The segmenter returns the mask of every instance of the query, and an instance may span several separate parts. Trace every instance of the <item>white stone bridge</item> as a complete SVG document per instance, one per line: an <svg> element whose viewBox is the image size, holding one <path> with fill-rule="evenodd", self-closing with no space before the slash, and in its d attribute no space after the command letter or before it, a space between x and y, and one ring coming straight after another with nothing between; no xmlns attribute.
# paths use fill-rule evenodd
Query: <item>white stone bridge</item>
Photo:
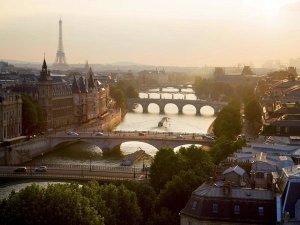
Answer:
<svg viewBox="0 0 300 225"><path fill-rule="evenodd" d="M131 98L127 99L127 109L132 110L135 106L137 104L141 105L144 113L148 113L148 106L152 103L158 105L160 114L164 114L164 110L166 105L169 104L173 104L177 106L178 108L178 113L181 114L183 113L183 107L186 105L191 105L195 107L196 109L197 115L200 115L200 111L202 107L206 106L210 106L214 109L214 113L217 114L226 104L227 106L227 102L212 101L204 100L196 99L198 100L178 99L166 99L134 98Z"/></svg>
<svg viewBox="0 0 300 225"><path fill-rule="evenodd" d="M122 143L134 141L147 143L158 149L165 147L169 147L173 148L187 144L200 144L206 146L212 146L213 141L199 134L186 134L166 133L144 132L116 132L106 133L102 136L96 136L91 132L84 133L81 133L77 136L73 136L65 134L59 134L41 137L20 143L0 148L0 150L5 156L5 165L14 165L26 162L31 160L35 157L50 151L56 146L65 142L72 142L83 141L97 146L105 152L120 146Z"/></svg>

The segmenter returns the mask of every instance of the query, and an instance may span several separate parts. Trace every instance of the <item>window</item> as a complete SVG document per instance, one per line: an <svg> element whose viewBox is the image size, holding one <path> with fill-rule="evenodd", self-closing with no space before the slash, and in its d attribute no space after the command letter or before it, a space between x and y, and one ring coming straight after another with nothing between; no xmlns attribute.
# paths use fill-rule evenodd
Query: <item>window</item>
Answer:
<svg viewBox="0 0 300 225"><path fill-rule="evenodd" d="M234 205L234 214L239 215L240 213L240 206L238 205Z"/></svg>
<svg viewBox="0 0 300 225"><path fill-rule="evenodd" d="M264 216L264 207L258 207L258 215L260 216Z"/></svg>
<svg viewBox="0 0 300 225"><path fill-rule="evenodd" d="M214 213L218 213L218 204L214 203L213 202L212 209L213 214Z"/></svg>
<svg viewBox="0 0 300 225"><path fill-rule="evenodd" d="M193 201L192 208L194 211L196 209L198 201Z"/></svg>

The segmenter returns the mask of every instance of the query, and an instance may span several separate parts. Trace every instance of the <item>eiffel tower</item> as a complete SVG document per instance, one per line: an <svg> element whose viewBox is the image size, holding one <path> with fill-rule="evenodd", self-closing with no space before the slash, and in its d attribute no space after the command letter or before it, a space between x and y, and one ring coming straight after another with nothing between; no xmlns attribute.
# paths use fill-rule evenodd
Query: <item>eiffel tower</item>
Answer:
<svg viewBox="0 0 300 225"><path fill-rule="evenodd" d="M59 24L59 38L58 49L56 55L55 63L53 65L54 69L63 70L67 70L68 68L68 63L67 65L65 54L63 48L62 31L62 21L60 17Z"/></svg>

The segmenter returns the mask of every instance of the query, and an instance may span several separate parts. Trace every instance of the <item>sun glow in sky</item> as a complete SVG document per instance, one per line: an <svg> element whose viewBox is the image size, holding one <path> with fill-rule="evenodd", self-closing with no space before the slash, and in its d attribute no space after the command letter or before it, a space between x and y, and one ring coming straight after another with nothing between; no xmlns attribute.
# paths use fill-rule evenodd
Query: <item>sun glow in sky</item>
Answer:
<svg viewBox="0 0 300 225"><path fill-rule="evenodd" d="M109 63L119 61L128 61L145 64L189 66L218 65L222 66L253 63L259 67L267 59L279 59L287 62L291 58L300 57L300 26L298 22L300 18L300 0L165 0L22 0L0 0L1 9L0 20L0 59L13 59L40 62L44 51L49 61L54 61L58 40L58 20L61 15L63 22L63 35L65 52L69 63L83 63L87 60L92 63Z"/></svg>

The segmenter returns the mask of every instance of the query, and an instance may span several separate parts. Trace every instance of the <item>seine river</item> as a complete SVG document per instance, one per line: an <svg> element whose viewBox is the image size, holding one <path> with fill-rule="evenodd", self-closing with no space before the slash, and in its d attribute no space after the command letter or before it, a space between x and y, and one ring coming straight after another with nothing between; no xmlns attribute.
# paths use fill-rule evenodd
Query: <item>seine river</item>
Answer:
<svg viewBox="0 0 300 225"><path fill-rule="evenodd" d="M201 116L196 115L196 110L192 105L188 105L183 108L183 115L178 115L178 111L177 106L170 104L166 105L165 110L165 115L160 115L158 106L154 104L150 104L148 109L149 113L144 114L141 106L137 106L134 110L134 112L127 113L124 119L114 130L141 131L170 132L189 133L206 133L209 127L215 118L213 115L213 110L209 107L203 107L201 110ZM117 157L109 158L103 158L101 148L83 142L79 142L75 144L67 144L62 146L51 152L33 160L30 164L34 165L55 164L68 164L89 165L91 159L93 165L102 165L119 166L122 159ZM128 142L121 145L121 151L123 155L129 154L141 149L142 149L151 156L155 155L157 149L148 144L140 142ZM27 183L20 184L15 184L0 188L0 198L8 195L9 192L13 189L18 190L29 184ZM181 99L185 97L181 94L175 92L178 90L171 88L162 90L166 92L173 92L175 99ZM184 90L187 99L196 99L196 96L192 93L192 89L186 89ZM158 122L165 116L169 118L169 122L163 127L158 127ZM162 93L161 98L172 99L172 95L169 93ZM150 98L159 98L161 96L156 93L152 93L148 95ZM148 97L147 93L139 93L140 98ZM142 166L142 162L135 164L136 167ZM41 185L45 185L44 181ZM145 162L149 164L151 162Z"/></svg>

